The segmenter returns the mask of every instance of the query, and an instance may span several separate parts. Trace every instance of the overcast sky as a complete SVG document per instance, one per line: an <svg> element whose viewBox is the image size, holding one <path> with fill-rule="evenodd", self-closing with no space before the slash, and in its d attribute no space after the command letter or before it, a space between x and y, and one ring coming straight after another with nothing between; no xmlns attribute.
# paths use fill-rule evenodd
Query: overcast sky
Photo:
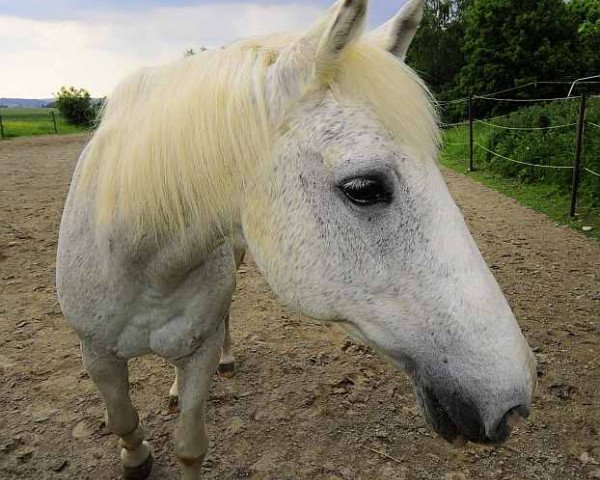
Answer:
<svg viewBox="0 0 600 480"><path fill-rule="evenodd" d="M107 95L122 77L142 66L157 64L181 57L186 48L217 47L248 36L309 26L334 0L327 0L102 0L0 0L0 97L50 98L63 84L86 88L96 97ZM405 0L371 0L369 24L375 25L392 16Z"/></svg>

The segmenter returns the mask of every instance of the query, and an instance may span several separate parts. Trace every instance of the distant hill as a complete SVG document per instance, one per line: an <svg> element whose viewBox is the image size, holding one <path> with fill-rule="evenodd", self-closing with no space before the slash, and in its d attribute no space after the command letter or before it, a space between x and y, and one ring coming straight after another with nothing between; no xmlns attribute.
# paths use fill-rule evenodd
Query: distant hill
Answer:
<svg viewBox="0 0 600 480"><path fill-rule="evenodd" d="M44 107L49 104L54 102L56 100L54 98L44 99L34 99L12 98L0 98L0 107L19 108L39 108Z"/></svg>

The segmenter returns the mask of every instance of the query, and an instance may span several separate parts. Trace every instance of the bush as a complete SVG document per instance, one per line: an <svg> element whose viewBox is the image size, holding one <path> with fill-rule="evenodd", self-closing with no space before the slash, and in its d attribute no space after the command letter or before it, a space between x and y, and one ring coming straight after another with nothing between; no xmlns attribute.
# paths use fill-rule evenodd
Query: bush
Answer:
<svg viewBox="0 0 600 480"><path fill-rule="evenodd" d="M93 105L90 93L84 89L77 89L73 87L63 87L55 94L56 100L55 105L65 119L70 123L74 125L85 126L91 126L95 120L97 113L97 108Z"/></svg>

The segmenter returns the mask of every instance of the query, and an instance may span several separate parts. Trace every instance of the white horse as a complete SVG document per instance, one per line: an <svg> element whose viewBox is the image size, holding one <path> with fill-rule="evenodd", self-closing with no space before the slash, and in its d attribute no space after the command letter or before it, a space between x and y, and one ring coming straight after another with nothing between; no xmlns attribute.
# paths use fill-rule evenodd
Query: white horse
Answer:
<svg viewBox="0 0 600 480"><path fill-rule="evenodd" d="M151 469L152 455L128 392L128 359L153 352L176 365L180 416L175 435L175 449L184 479L198 479L208 446L204 413L208 389L224 343L226 318L234 287L236 260L247 246L272 289L286 305L317 319L338 323L411 375L424 416L443 437L453 441L500 442L508 437L513 419L528 416L535 380L535 361L506 301L485 264L445 186L436 163L438 134L431 98L415 74L402 62L422 14L423 0L411 0L398 16L371 35L361 35L368 0L340 0L313 28L301 34L285 34L243 41L221 50L200 54L160 68L147 69L124 81L110 97L99 128L79 159L61 224L57 265L57 285L63 313L81 338L85 367L106 402L109 429L120 437L125 478L145 478Z"/></svg>

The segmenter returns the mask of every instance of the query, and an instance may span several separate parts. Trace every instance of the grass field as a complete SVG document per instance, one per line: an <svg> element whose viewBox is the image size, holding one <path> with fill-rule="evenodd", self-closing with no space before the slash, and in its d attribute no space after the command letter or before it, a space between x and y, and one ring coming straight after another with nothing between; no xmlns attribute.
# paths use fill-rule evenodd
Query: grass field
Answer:
<svg viewBox="0 0 600 480"><path fill-rule="evenodd" d="M521 203L537 211L545 214L560 224L567 225L582 232L583 226L592 227L591 231L583 232L588 236L592 237L600 241L600 208L590 206L586 200L585 192L581 192L580 199L577 209L577 215L574 220L569 217L570 193L551 184L532 182L526 183L486 170L478 170L468 173L469 177L515 199ZM456 127L444 132L444 143L440 160L443 165L463 174L467 173L468 165L468 132L466 127ZM475 141L485 145L489 131L485 129L475 129ZM477 158L479 153L476 149L475 166L477 167Z"/></svg>
<svg viewBox="0 0 600 480"><path fill-rule="evenodd" d="M5 138L11 138L25 136L55 134L54 125L51 112L55 113L58 134L64 134L84 132L85 128L68 124L56 109L46 108L0 108L0 115L2 122Z"/></svg>

